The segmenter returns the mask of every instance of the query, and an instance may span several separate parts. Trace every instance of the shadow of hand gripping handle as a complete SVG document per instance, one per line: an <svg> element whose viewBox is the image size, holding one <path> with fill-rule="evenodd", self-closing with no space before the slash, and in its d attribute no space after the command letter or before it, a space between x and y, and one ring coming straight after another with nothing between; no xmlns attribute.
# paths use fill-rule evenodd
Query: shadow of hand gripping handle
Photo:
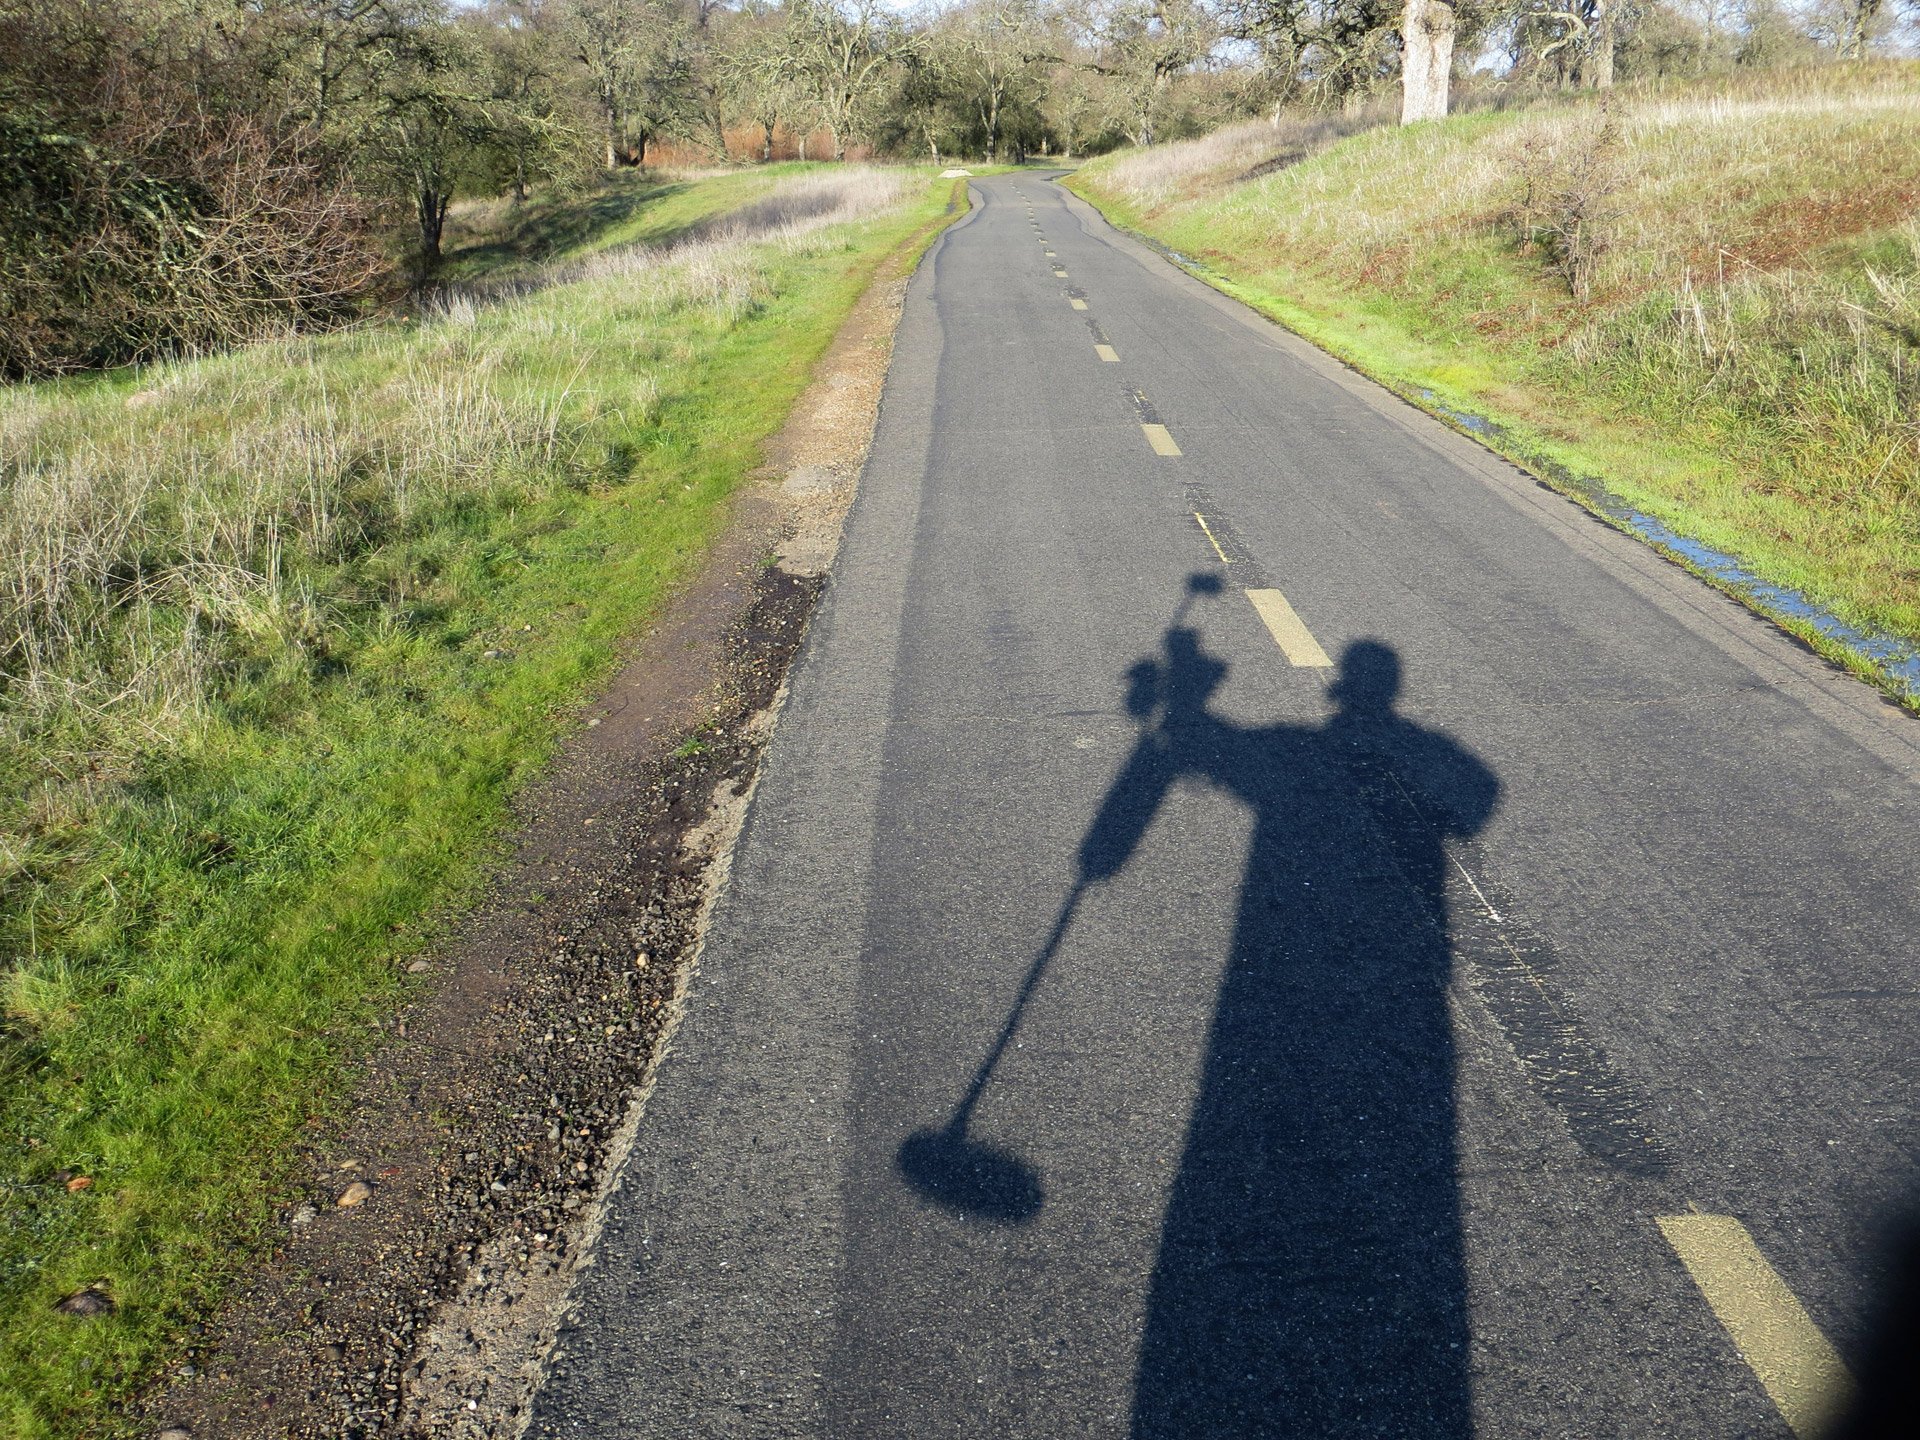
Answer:
<svg viewBox="0 0 1920 1440"><path fill-rule="evenodd" d="M945 1208L994 1223L1016 1225L1030 1222L1044 1204L1044 1190L1034 1169L1014 1154L971 1138L968 1132L976 1108L1018 1028L1026 1008L1069 929L1078 906L1091 885L1119 873L1137 847L1172 777L1163 736L1152 721L1157 711L1170 717L1180 706L1179 696L1168 693L1177 667L1144 660L1128 671L1127 709L1137 719L1147 722L1124 771L1108 792L1080 847L1077 879L1060 908L1048 938L1028 968L1006 1020L947 1123L942 1128L917 1131L900 1146L895 1167L924 1197ZM1195 596L1218 594L1222 586L1217 576L1200 574L1190 577L1169 634L1175 634Z"/></svg>

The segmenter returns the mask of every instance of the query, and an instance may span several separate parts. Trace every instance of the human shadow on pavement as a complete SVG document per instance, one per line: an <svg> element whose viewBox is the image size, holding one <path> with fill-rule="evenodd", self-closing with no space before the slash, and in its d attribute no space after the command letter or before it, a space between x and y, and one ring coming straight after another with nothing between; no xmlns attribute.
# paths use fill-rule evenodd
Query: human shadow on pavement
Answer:
<svg viewBox="0 0 1920 1440"><path fill-rule="evenodd" d="M1470 1433L1465 1285L1455 1162L1454 1052L1446 1000L1450 969L1446 841L1481 829L1500 793L1495 775L1459 744L1396 713L1401 664L1392 647L1368 640L1347 647L1330 693L1339 707L1324 725L1242 725L1210 708L1228 669L1177 619L1159 656L1130 670L1128 704L1143 731L1079 849L1079 878L997 1041L949 1127L910 1139L896 1161L906 1178L940 1204L1004 1223L1022 1223L1040 1208L1040 1182L1017 1159L966 1140L966 1122L1083 893L1128 866L1171 787L1199 781L1236 797L1255 814L1236 925L1150 1286L1130 1424L1135 1440L1227 1440L1231 1437L1465 1436Z"/></svg>
<svg viewBox="0 0 1920 1440"><path fill-rule="evenodd" d="M1192 630L1169 630L1163 659L1135 668L1131 708L1151 719L1082 844L1081 873L1092 880L1114 875L1128 863L1172 784L1196 778L1237 796L1255 815L1234 935L1180 1165L1169 1197L1139 1355L1132 1423L1136 1440L1208 1437L1470 1434L1465 1287L1455 1163L1454 1054L1448 1013L1447 838L1477 833L1492 811L1500 788L1491 771L1455 742L1396 713L1401 663L1390 646L1365 640L1345 649L1331 694L1340 708L1322 727L1239 725L1208 708L1228 666L1206 654Z"/></svg>

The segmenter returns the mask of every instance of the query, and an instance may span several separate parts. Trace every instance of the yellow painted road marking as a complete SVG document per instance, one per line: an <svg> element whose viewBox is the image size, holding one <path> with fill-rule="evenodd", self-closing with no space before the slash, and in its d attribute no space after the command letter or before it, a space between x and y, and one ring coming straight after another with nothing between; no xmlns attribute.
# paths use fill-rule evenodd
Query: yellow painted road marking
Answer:
<svg viewBox="0 0 1920 1440"><path fill-rule="evenodd" d="M1056 256L1056 252L1049 250L1045 252L1046 257L1053 258Z"/></svg>
<svg viewBox="0 0 1920 1440"><path fill-rule="evenodd" d="M1202 515L1198 512L1193 512L1196 520L1214 548L1223 565L1231 563Z"/></svg>
<svg viewBox="0 0 1920 1440"><path fill-rule="evenodd" d="M1143 423L1141 427L1154 453L1164 456L1178 456L1182 453L1175 443L1166 427L1160 424Z"/></svg>
<svg viewBox="0 0 1920 1440"><path fill-rule="evenodd" d="M1097 354L1102 361L1118 363L1120 357L1112 346L1105 344L1095 344Z"/></svg>
<svg viewBox="0 0 1920 1440"><path fill-rule="evenodd" d="M1278 589L1247 589L1245 593L1292 665L1296 667L1330 667L1334 664Z"/></svg>
<svg viewBox="0 0 1920 1440"><path fill-rule="evenodd" d="M1821 1434L1846 1407L1854 1383L1843 1362L1737 1219L1726 1216L1691 1214L1658 1218L1657 1222L1731 1339L1797 1437L1808 1440Z"/></svg>
<svg viewBox="0 0 1920 1440"><path fill-rule="evenodd" d="M1088 308L1085 300L1075 297L1069 297L1069 302L1072 308L1083 311Z"/></svg>

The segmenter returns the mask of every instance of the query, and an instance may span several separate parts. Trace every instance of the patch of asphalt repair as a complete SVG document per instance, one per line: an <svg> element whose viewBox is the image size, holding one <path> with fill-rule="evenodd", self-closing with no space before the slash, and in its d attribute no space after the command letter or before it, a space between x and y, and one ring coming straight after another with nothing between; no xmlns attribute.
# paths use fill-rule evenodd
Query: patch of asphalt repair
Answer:
<svg viewBox="0 0 1920 1440"><path fill-rule="evenodd" d="M518 801L510 850L470 912L450 926L422 995L384 1025L341 1127L310 1124L272 1258L232 1294L215 1324L182 1332L182 1354L150 1391L144 1418L153 1431L227 1440L409 1436L502 1440L519 1435L576 1274L590 1262L606 1193L641 1121L656 1065L666 1053L784 692L784 677L830 568L874 426L896 325L923 233L887 259L829 348L698 577L669 603L551 767Z"/></svg>

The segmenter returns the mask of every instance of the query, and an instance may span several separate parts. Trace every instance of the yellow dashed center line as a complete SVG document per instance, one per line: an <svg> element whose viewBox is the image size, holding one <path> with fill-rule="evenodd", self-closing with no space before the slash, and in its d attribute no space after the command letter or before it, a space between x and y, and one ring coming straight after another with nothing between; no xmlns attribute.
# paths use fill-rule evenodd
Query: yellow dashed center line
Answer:
<svg viewBox="0 0 1920 1440"><path fill-rule="evenodd" d="M1178 457L1182 453L1175 443L1166 427L1161 424L1143 423L1141 427L1151 448L1157 455Z"/></svg>
<svg viewBox="0 0 1920 1440"><path fill-rule="evenodd" d="M1297 668L1330 667L1333 663L1281 592L1276 589L1249 589L1244 592L1292 665Z"/></svg>
<svg viewBox="0 0 1920 1440"><path fill-rule="evenodd" d="M1083 311L1088 308L1086 301L1077 297L1069 297L1070 306L1074 309Z"/></svg>
<svg viewBox="0 0 1920 1440"><path fill-rule="evenodd" d="M1096 353L1103 362L1117 363L1120 358L1112 346L1105 344L1095 344Z"/></svg>
<svg viewBox="0 0 1920 1440"><path fill-rule="evenodd" d="M1853 1390L1853 1381L1843 1362L1737 1219L1726 1216L1694 1214L1658 1218L1658 1223L1732 1341L1797 1437L1808 1440L1821 1434L1845 1408Z"/></svg>

